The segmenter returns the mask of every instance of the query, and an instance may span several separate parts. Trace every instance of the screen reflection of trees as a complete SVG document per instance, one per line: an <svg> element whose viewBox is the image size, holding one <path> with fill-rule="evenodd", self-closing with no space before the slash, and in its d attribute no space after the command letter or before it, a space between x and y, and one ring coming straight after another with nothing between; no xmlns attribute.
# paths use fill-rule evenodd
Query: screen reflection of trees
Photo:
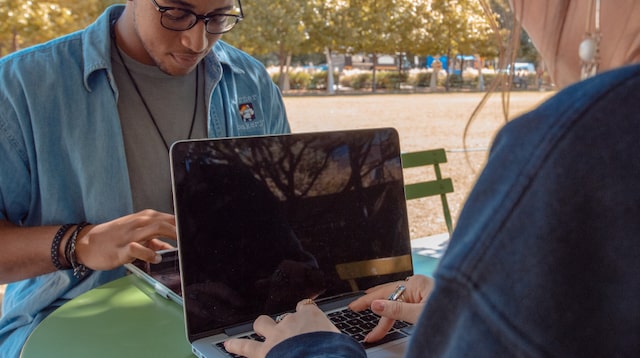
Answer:
<svg viewBox="0 0 640 358"><path fill-rule="evenodd" d="M257 141L249 150L241 151L236 148L231 140L225 149L209 147L210 160L230 165L239 164L249 167L256 177L267 185L277 197L284 201L294 201L308 197L348 191L357 191L361 189L394 180L402 180L396 168L391 171L384 164L388 161L397 161L397 166L400 166L396 145L390 145L394 140L392 135L371 137L364 136L358 140L345 140L350 135L346 134L324 138L316 137L313 141L303 140L295 136L274 137L267 141ZM199 153L193 157L201 157Z"/></svg>
<svg viewBox="0 0 640 358"><path fill-rule="evenodd" d="M388 236L397 237L407 235L406 208L403 201L397 200L398 196L404 199L404 190L397 132L390 129L385 131L375 130L360 132L359 136L347 131L330 135L304 134L268 137L268 140L254 140L251 146L238 146L234 144L238 139L230 138L225 146L216 145L202 149L208 154L192 153L194 158L209 158L210 163L200 163L200 165L215 164L241 165L250 169L256 179L264 183L281 202L290 224L304 247L327 245L327 235L336 236L330 244L341 245L346 249L353 245L362 245L364 239L376 251L389 253L405 249L405 240L396 240L398 247L390 247ZM360 257L349 257L344 260L370 259L370 252L361 251ZM196 150L194 145L188 151Z"/></svg>
<svg viewBox="0 0 640 358"><path fill-rule="evenodd" d="M211 208L202 210L209 217L198 219L198 209L187 220L211 222L211 227L194 235L206 237L230 236L239 245L248 238L239 237L257 230L260 238L249 251L258 251L267 256L274 255L285 247L282 238L269 236L270 231L273 235L295 237L302 250L310 254L323 272L324 292L326 296L350 290L347 282L339 279L334 269L335 264L391 256L404 255L410 252L398 138L395 130L360 131L358 135L348 132L329 135L305 134L268 137L257 140L248 139L252 145L246 146L247 139L229 138L222 141L207 142L207 146L195 145L181 147L186 151L183 173L174 172L176 182L191 186L202 185L202 179L182 180L190 171L210 173L209 195L224 192L220 184L232 180L228 190L233 191L232 206L218 214L212 214ZM277 209L265 209L266 200L248 194L251 181L259 182L261 187L268 189L276 200ZM358 284L364 288L384 281L405 278L406 272L393 277L365 279ZM229 224L236 219L227 218L225 222L218 222L240 209L244 220L241 229ZM228 179L232 172L249 173L253 180ZM283 223L276 229L264 229L271 224L262 221L274 222L282 219ZM264 216L263 210L280 213L277 220ZM200 197L198 205L211 205L205 197ZM305 257L293 258L302 263ZM184 189L193 192L194 187ZM255 250L256 245L262 249Z"/></svg>

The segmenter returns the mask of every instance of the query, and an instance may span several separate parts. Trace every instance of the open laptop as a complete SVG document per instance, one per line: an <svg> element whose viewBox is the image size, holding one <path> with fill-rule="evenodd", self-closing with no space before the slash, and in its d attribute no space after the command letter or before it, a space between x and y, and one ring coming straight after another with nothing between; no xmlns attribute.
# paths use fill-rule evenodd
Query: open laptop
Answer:
<svg viewBox="0 0 640 358"><path fill-rule="evenodd" d="M351 332L360 320L370 330L378 320L348 311L352 318L341 318L340 312L366 288L389 281L402 280L413 273L398 135L392 127L359 130L181 141L174 144L170 152L174 201L177 226L180 270L187 337L198 357L228 357L221 343L231 337L258 337L252 331L252 323L261 314L275 316L295 309L296 302L312 297L344 332ZM411 328L400 322L397 330L386 336L389 342L366 349L370 357L402 356ZM358 340L367 333L352 332ZM385 265L377 266L377 261L386 261Z"/></svg>
<svg viewBox="0 0 640 358"><path fill-rule="evenodd" d="M181 305L183 302L181 288L179 265L178 249L172 249L159 251L162 257L162 261L158 264L153 264L140 260L136 260L131 263L125 264L126 269L153 287L156 293Z"/></svg>

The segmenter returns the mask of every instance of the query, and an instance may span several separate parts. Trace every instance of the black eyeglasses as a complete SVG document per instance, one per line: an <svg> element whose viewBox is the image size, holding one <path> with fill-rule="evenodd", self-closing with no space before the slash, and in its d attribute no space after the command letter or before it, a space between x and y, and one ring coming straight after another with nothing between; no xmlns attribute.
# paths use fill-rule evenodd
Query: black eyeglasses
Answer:
<svg viewBox="0 0 640 358"><path fill-rule="evenodd" d="M156 9L161 13L161 24L164 28L175 31L185 31L194 27L200 20L204 22L206 32L212 34L222 34L229 31L239 22L244 18L240 0L237 0L238 4L239 14L230 14L224 13L208 15L199 15L190 10L181 8L160 6L155 0L151 0Z"/></svg>

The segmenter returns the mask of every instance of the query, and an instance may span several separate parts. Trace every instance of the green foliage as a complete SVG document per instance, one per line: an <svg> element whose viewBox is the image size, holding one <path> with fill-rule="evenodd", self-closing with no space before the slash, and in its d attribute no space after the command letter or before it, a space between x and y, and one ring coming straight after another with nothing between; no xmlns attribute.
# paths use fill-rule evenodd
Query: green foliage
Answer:
<svg viewBox="0 0 640 358"><path fill-rule="evenodd" d="M420 72L413 76L410 80L410 84L411 84L417 87L429 87L430 85L431 78L432 74L431 72Z"/></svg>
<svg viewBox="0 0 640 358"><path fill-rule="evenodd" d="M58 0L41 1L19 0L0 0L0 56L33 45L52 39L83 28L92 22L108 6L115 3L123 3L125 0L86 0L80 1Z"/></svg>
<svg viewBox="0 0 640 358"><path fill-rule="evenodd" d="M356 74L344 76L341 77L340 82L341 86L351 88L357 90L365 88L371 88L372 80L372 73L360 73Z"/></svg>
<svg viewBox="0 0 640 358"><path fill-rule="evenodd" d="M289 78L290 86L291 89L308 89L311 82L311 75L305 72L294 72L289 74Z"/></svg>
<svg viewBox="0 0 640 358"><path fill-rule="evenodd" d="M328 75L327 71L319 71L321 72L316 72L311 75L311 80L309 85L309 89L326 89L328 81ZM338 74L334 74L335 77Z"/></svg>
<svg viewBox="0 0 640 358"><path fill-rule="evenodd" d="M288 55L329 52L347 54L353 53L384 54L410 53L416 55L462 53L467 54L496 55L497 49L492 32L481 8L475 0L315 0L302 2L295 0L253 0L244 4L246 17L242 24L225 36L225 40L254 55L273 53L278 55L280 68L284 69Z"/></svg>
<svg viewBox="0 0 640 358"><path fill-rule="evenodd" d="M413 89L425 89L430 88L432 72L424 71L407 72L387 71L378 71L376 76L378 88L388 91L404 90L401 84L413 85ZM290 90L314 91L326 89L327 81L327 71L320 71L309 73L298 70L289 74L289 86ZM372 87L372 72L362 72L346 75L342 75L338 81L343 88L343 91L369 91ZM464 75L454 74L449 75L449 89L454 90L474 91L479 89L479 75L471 73L465 73ZM525 77L515 78L513 84L513 90L530 90L538 87L536 74L530 73ZM499 75L492 73L484 73L483 78L486 89ZM439 75L436 84L436 89L444 89L447 79L446 75ZM278 83L281 74L277 73L272 75L273 83ZM338 77L337 73L333 76Z"/></svg>
<svg viewBox="0 0 640 358"><path fill-rule="evenodd" d="M310 81L308 89L326 89L328 85L328 72L326 71L319 71L312 74L311 75L311 81ZM334 72L334 79L339 77L339 73L338 72Z"/></svg>
<svg viewBox="0 0 640 358"><path fill-rule="evenodd" d="M365 53L373 55L382 54L410 54L420 56L439 54L452 56L456 54L477 54L484 57L496 56L498 47L488 21L477 0L311 0L302 2L298 0L244 0L245 19L232 31L224 35L224 39L239 48L270 63L279 65L283 71L287 66L287 60L293 56L306 60L302 55L317 54L312 61L316 63L324 57L328 64L328 53L339 54ZM63 35L87 26L108 6L126 0L85 0L81 1L59 0L34 1L30 0L0 0L0 55ZM506 28L514 22L508 10L507 0L490 0L492 6L497 12L496 19ZM522 53L527 60L535 56L530 43L523 39ZM310 81L310 85L316 88L327 87L319 78L315 80L315 74ZM381 81L382 88L396 85Z"/></svg>
<svg viewBox="0 0 640 358"><path fill-rule="evenodd" d="M404 72L402 73L394 71L382 71L378 73L376 79L378 88L389 89L399 89L401 83L406 83L408 79L408 74Z"/></svg>
<svg viewBox="0 0 640 358"><path fill-rule="evenodd" d="M451 74L449 77L449 86L452 88L462 88L463 84L463 81L462 76L461 76L457 74Z"/></svg>

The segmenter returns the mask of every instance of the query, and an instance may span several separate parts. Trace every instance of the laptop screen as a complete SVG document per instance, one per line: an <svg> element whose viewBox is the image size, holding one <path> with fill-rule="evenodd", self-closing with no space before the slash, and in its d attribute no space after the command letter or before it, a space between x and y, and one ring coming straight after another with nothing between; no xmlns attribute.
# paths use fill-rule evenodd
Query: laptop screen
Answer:
<svg viewBox="0 0 640 358"><path fill-rule="evenodd" d="M411 255L398 136L394 128L375 129L184 141L174 144L171 151L172 174L183 292L187 329L191 338L213 334L231 326L251 322L260 314L272 315L293 309L298 301L305 298L321 300L343 295L381 283L405 278L412 270L382 275L372 275L350 281L338 273L336 265L380 258Z"/></svg>

